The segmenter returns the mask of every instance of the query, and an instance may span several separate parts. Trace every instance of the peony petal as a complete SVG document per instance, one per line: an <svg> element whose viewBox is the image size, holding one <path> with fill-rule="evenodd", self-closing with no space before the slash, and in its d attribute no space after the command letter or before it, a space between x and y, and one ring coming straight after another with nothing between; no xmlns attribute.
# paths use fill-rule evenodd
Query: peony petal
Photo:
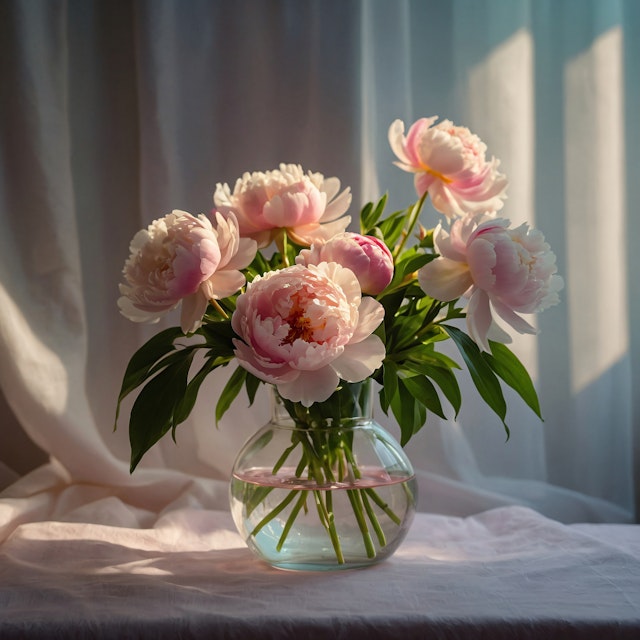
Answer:
<svg viewBox="0 0 640 640"><path fill-rule="evenodd" d="M217 211L214 216L217 224L217 238L220 251L220 258L218 268L221 268L228 264L232 257L237 253L239 244L239 234L237 220L233 213L229 213L226 218ZM204 217L201 213L203 219Z"/></svg>
<svg viewBox="0 0 640 640"><path fill-rule="evenodd" d="M236 254L234 255L223 265L225 269L231 269L240 270L246 268L253 260L257 252L257 244L256 240L249 238L240 238Z"/></svg>
<svg viewBox="0 0 640 640"><path fill-rule="evenodd" d="M259 360L254 352L247 344L235 338L233 342L235 348L234 352L239 363L242 367L264 381L273 384L277 384L291 381L298 377L299 372L292 369L286 364L276 364Z"/></svg>
<svg viewBox="0 0 640 640"><path fill-rule="evenodd" d="M412 165L424 170L423 154L425 150L424 141L432 139L433 133L431 127L439 116L434 116L429 118L421 118L411 125L404 142L404 149L407 157Z"/></svg>
<svg viewBox="0 0 640 640"><path fill-rule="evenodd" d="M141 309L133 304L131 300L125 296L118 298L117 304L122 315L133 322L150 323L157 323L161 317L169 311L177 306L177 303L171 305L166 308L162 309L156 306L154 307L153 311Z"/></svg>
<svg viewBox="0 0 640 640"><path fill-rule="evenodd" d="M530 324L510 308L499 301L492 300L492 304L498 315L506 322L517 331L522 334L537 334L537 329Z"/></svg>
<svg viewBox="0 0 640 640"><path fill-rule="evenodd" d="M429 190L429 194L434 208L441 213L448 217L456 216L463 217L475 211L475 209L466 211L462 208L453 194L449 186L438 180L435 180ZM482 210L482 204L479 209Z"/></svg>
<svg viewBox="0 0 640 640"><path fill-rule="evenodd" d="M488 334L493 321L491 313L490 303L488 295L480 289L476 289L470 298L467 313L467 326L469 335L483 351L490 352L488 341Z"/></svg>
<svg viewBox="0 0 640 640"><path fill-rule="evenodd" d="M437 175L446 176L454 175L464 168L463 145L459 139L451 136L444 132L433 128L428 135L423 135L422 139L417 143L419 155L424 164Z"/></svg>
<svg viewBox="0 0 640 640"><path fill-rule="evenodd" d="M323 214L320 219L320 222L324 223L332 221L338 218L346 212L351 204L352 198L350 188L346 188L335 200L329 201Z"/></svg>
<svg viewBox="0 0 640 640"><path fill-rule="evenodd" d="M208 300L202 292L199 291L182 299L181 316L181 326L182 330L185 334L194 332L201 324L202 319L206 311L208 304Z"/></svg>
<svg viewBox="0 0 640 640"><path fill-rule="evenodd" d="M334 236L345 231L351 222L351 216L345 216L334 221L323 224L314 223L314 224L301 225L287 231L288 236L297 244L309 246L316 242L323 242L328 240Z"/></svg>
<svg viewBox="0 0 640 640"><path fill-rule="evenodd" d="M330 177L328 178L323 178L322 182L321 191L326 194L327 202L329 202L338 194L340 187L340 180L336 177ZM350 189L346 189L347 192Z"/></svg>
<svg viewBox="0 0 640 640"><path fill-rule="evenodd" d="M467 264L442 257L438 257L418 270L418 279L420 286L426 294L435 299L444 302L453 300L463 295L472 285L473 281Z"/></svg>
<svg viewBox="0 0 640 640"><path fill-rule="evenodd" d="M487 334L487 339L492 341L497 342L504 344L508 344L512 342L512 337L493 320Z"/></svg>
<svg viewBox="0 0 640 640"><path fill-rule="evenodd" d="M323 262L318 265L310 265L308 268L312 271L316 271L325 275L342 290L349 304L358 306L361 302L361 291L359 282L355 274L352 270L347 268L336 262Z"/></svg>
<svg viewBox="0 0 640 640"><path fill-rule="evenodd" d="M384 344L378 336L372 335L357 343L347 345L342 355L337 358L332 362L331 366L342 379L348 382L358 382L372 375L381 365L386 355Z"/></svg>
<svg viewBox="0 0 640 640"><path fill-rule="evenodd" d="M360 342L370 335L380 324L383 321L385 313L384 308L381 303L371 297L365 296L362 300L359 307L359 313L358 324L349 342L350 345Z"/></svg>
<svg viewBox="0 0 640 640"><path fill-rule="evenodd" d="M411 166L411 161L405 152L404 146L405 140L404 136L405 126L403 120L397 119L391 123L388 133L388 140L392 150L402 163L408 166Z"/></svg>
<svg viewBox="0 0 640 640"><path fill-rule="evenodd" d="M317 402L321 402L328 399L336 389L339 383L339 376L329 365L323 368L312 372L301 371L293 381L280 383L277 385L279 394L283 397L294 402L301 402L304 406L308 407Z"/></svg>
<svg viewBox="0 0 640 640"><path fill-rule="evenodd" d="M220 299L228 297L237 292L246 282L245 276L239 271L235 270L222 270L215 273L206 281L202 283L201 288L204 296L208 299Z"/></svg>

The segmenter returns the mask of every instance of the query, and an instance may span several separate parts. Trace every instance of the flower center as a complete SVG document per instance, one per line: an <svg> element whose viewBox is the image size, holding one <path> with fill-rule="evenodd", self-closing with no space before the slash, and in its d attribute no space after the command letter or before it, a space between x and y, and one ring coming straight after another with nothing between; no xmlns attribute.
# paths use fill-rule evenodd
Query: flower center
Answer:
<svg viewBox="0 0 640 640"><path fill-rule="evenodd" d="M293 305L288 316L285 320L289 327L288 335L281 341L281 345L291 345L295 340L300 339L306 342L317 342L322 345L323 340L314 340L314 334L316 329L324 328L326 321L322 322L320 327L314 326L310 318L305 315L305 310L300 304L298 300L294 300Z"/></svg>
<svg viewBox="0 0 640 640"><path fill-rule="evenodd" d="M422 163L420 164L421 168L427 173L446 184L450 184L454 181L452 179Z"/></svg>

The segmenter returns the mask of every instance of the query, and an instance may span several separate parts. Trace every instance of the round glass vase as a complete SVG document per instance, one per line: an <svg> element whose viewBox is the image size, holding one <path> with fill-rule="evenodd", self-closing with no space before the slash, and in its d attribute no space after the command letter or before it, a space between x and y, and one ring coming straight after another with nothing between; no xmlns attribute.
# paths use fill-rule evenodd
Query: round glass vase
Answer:
<svg viewBox="0 0 640 640"><path fill-rule="evenodd" d="M234 463L230 485L230 502L233 519L248 547L259 557L275 567L294 570L334 570L368 566L389 558L403 540L413 519L417 498L417 486L412 465L397 441L372 418L372 397L370 380L359 383L343 383L328 400L308 407L285 400L272 389L272 416L268 423L253 435L240 451Z"/></svg>

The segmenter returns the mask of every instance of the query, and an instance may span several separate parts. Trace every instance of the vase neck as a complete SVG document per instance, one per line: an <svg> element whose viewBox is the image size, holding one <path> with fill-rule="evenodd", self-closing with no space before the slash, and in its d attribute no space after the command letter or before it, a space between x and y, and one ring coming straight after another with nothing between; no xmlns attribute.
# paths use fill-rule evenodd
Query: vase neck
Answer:
<svg viewBox="0 0 640 640"><path fill-rule="evenodd" d="M361 382L353 383L342 382L336 390L327 400L313 404L309 407L286 400L279 395L275 386L271 390L272 421L278 423L290 423L292 419L297 424L306 427L343 426L350 424L372 421L373 413L372 389L371 380L367 378Z"/></svg>

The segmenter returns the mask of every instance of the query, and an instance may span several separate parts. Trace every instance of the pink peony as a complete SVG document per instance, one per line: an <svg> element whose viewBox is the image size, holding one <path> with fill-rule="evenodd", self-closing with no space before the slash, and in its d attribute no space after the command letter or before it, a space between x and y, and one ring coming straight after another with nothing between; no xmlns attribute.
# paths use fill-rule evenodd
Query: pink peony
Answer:
<svg viewBox="0 0 640 640"><path fill-rule="evenodd" d="M392 281L394 270L394 264L391 252L383 242L375 237L362 235L350 232L344 232L333 237L325 243L314 243L310 249L301 251L296 259L296 263L306 265L324 262L336 262L354 272L360 284L362 292L373 295L379 294Z"/></svg>
<svg viewBox="0 0 640 640"><path fill-rule="evenodd" d="M246 173L236 183L232 194L227 184L218 184L214 196L214 205L225 215L232 213L238 218L241 235L255 238L260 248L269 245L283 229L296 244L307 246L317 240L327 239L345 230L352 219L348 216L340 217L345 213L352 201L349 187L337 196L341 182L336 178L325 179L321 173L305 173L299 165L281 164L277 171Z"/></svg>
<svg viewBox="0 0 640 640"><path fill-rule="evenodd" d="M371 297L362 297L359 283L353 272L336 263L322 263L318 265L296 265L256 277L237 301L237 307L232 317L232 328L243 340L234 340L235 352L240 365L264 381L276 385L282 397L308 405L326 400L336 389L340 381L357 382L369 377L381 364L385 356L385 348L380 338L372 334L384 317L384 307Z"/></svg>
<svg viewBox="0 0 640 640"><path fill-rule="evenodd" d="M437 116L419 119L409 128L408 136L404 137L404 122L395 119L390 128L388 137L392 149L400 161L395 164L404 170L415 174L415 186L419 197L428 192L435 209L449 217L486 212L496 212L502 208L507 184L506 176L498 172L499 161L493 158L488 162L485 157L486 145L465 127L455 126L449 119L434 125Z"/></svg>
<svg viewBox="0 0 640 640"><path fill-rule="evenodd" d="M480 218L467 217L453 221L449 233L439 224L434 233L434 244L440 256L420 269L418 275L420 285L427 295L442 301L450 301L464 295L469 298L467 313L467 323L469 334L483 350L489 351L488 339L508 343L509 337L494 321L496 315L520 333L535 333L535 329L518 314L538 312L559 302L558 292L564 287L562 278L556 275L556 259L542 233L523 224L515 229L508 229L509 223L506 219L488 217Z"/></svg>
<svg viewBox="0 0 640 640"><path fill-rule="evenodd" d="M130 245L130 255L122 271L126 282L119 285L121 296L117 302L122 314L132 321L154 323L182 302L181 327L185 333L194 331L199 327L210 299L219 299L232 295L245 284L245 276L239 271L249 265L256 252L256 244L252 239L240 239L236 219L231 215L227 220L218 214L215 228L207 217L201 214L197 217L183 211L176 210L156 221L135 235Z"/></svg>

